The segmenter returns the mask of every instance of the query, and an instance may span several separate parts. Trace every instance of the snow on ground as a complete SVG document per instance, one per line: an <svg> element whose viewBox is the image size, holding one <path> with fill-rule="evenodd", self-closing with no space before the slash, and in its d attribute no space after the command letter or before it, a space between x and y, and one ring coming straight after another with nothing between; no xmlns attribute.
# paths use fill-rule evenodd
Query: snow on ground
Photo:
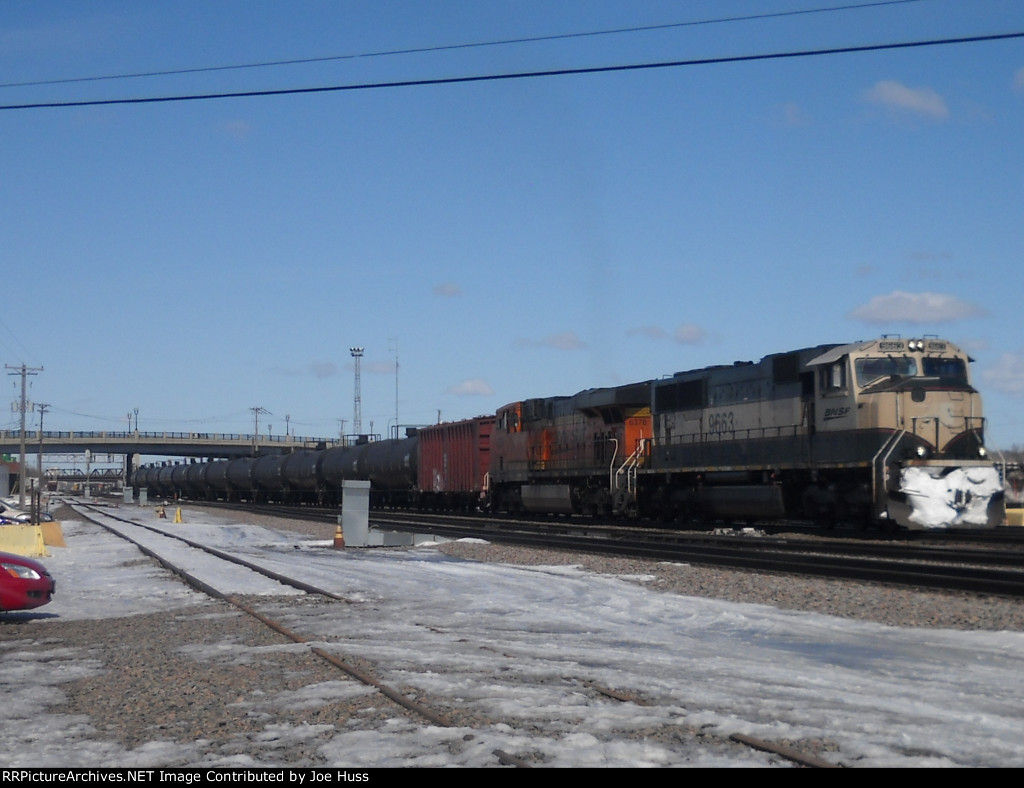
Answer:
<svg viewBox="0 0 1024 788"><path fill-rule="evenodd" d="M375 732L338 730L319 751L328 764L371 766L493 764L492 749L540 751L556 766L670 765L679 761L678 754L653 741L604 742L606 732L667 725L704 726L722 736L741 732L769 740L819 739L837 743L840 761L855 766L1024 766L1024 633L905 629L809 613L655 592L622 578L587 573L575 568L480 564L447 557L432 547L335 551L263 528L224 523L207 514L203 521L161 526L302 578L359 602L343 608L281 605L277 613L286 625L350 657L364 657L379 666L381 680L449 698L494 718L536 722L541 730L561 727L559 739L500 725L477 734L476 743L453 757L438 743L465 733L395 722L394 730ZM75 521L64 524L68 546L44 561L58 581L58 595L24 631L41 640L50 621L103 618L173 610L206 603L124 542ZM102 669L85 655L52 653L60 671L19 659L15 641L0 647L0 694L8 714L0 722L0 748L32 748L25 724L47 731L76 739L76 749L92 748L100 764L137 765L190 762L188 747L168 754L166 741L132 751L129 763L114 746L80 734L89 721L60 715L60 684ZM328 682L260 702L311 705L334 702L354 690L351 685ZM656 702L648 707L618 702L596 705L578 690L581 680L640 694ZM693 752L689 764L718 766L768 763L761 754L740 755ZM248 587L241 577L232 580L234 593L285 594L260 580ZM126 508L120 513L157 523L149 510ZM188 655L201 665L212 653L191 646Z"/></svg>

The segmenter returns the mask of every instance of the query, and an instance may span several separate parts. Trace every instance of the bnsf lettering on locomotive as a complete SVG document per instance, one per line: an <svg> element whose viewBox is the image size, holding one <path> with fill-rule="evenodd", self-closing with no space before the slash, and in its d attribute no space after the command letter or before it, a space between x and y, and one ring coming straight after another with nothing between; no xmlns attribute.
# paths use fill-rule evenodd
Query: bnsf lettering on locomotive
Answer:
<svg viewBox="0 0 1024 788"><path fill-rule="evenodd" d="M718 433L733 432L735 428L734 423L734 413L730 411L710 415L708 419L708 433Z"/></svg>
<svg viewBox="0 0 1024 788"><path fill-rule="evenodd" d="M826 421L843 418L851 413L851 408L848 406L844 407L835 407L826 409L824 418Z"/></svg>

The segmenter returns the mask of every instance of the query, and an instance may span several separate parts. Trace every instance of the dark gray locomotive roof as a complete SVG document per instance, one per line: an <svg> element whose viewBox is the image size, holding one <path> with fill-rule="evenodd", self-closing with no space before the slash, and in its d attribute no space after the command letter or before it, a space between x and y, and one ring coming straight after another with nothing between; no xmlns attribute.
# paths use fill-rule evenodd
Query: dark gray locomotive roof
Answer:
<svg viewBox="0 0 1024 788"><path fill-rule="evenodd" d="M752 367L772 363L777 359L788 357L797 357L801 366L807 366L815 359L837 348L848 348L852 345L824 344L798 350L771 354L764 356L759 362L747 361L737 361L730 365L717 365L678 372L671 376L655 382L660 383L678 379L689 379L707 377L713 372L716 379L722 377L726 378L731 377L742 378L750 375Z"/></svg>

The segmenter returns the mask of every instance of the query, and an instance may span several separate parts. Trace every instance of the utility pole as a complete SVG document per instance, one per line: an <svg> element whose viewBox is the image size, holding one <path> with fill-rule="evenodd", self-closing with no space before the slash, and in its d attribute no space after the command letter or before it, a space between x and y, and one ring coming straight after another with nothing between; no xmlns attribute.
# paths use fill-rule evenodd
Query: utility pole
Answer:
<svg viewBox="0 0 1024 788"><path fill-rule="evenodd" d="M257 457L258 449L258 443L257 445L259 431L258 426L258 418L261 413L270 413L267 410L259 406L255 406L248 409L254 413L254 425L253 438L252 455Z"/></svg>
<svg viewBox="0 0 1024 788"><path fill-rule="evenodd" d="M26 425L27 395L27 377L43 371L43 367L35 368L28 368L24 363L19 366L4 365L6 369L16 371L7 373L10 375L21 374L20 419L20 448L19 471L19 508L24 510L25 492L25 483Z"/></svg>
<svg viewBox="0 0 1024 788"><path fill-rule="evenodd" d="M45 413L50 406L49 404L41 403L37 403L36 408L40 414L39 435L39 441L37 459L37 485L32 497L31 514L32 512L33 523L38 523L42 505L42 494L44 490L43 461L42 462L44 430L43 422Z"/></svg>
<svg viewBox="0 0 1024 788"><path fill-rule="evenodd" d="M40 415L39 438L38 460L37 467L40 483L42 482L43 474L42 460L43 450L43 423L45 412L50 408L50 404L41 403L37 403L36 408Z"/></svg>
<svg viewBox="0 0 1024 788"><path fill-rule="evenodd" d="M360 362L364 351L364 347L351 347L350 352L354 360L354 407L353 430L357 437L361 432L362 427L361 416L361 377Z"/></svg>

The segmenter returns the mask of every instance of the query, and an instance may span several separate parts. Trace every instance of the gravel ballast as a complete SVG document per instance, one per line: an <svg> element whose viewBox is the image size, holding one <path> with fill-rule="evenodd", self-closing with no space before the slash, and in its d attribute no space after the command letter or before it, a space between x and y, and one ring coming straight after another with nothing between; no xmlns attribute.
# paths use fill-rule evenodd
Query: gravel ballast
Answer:
<svg viewBox="0 0 1024 788"><path fill-rule="evenodd" d="M105 765L318 765L318 747L338 728L375 731L405 713L310 654L307 648L291 644L224 602L212 601L173 612L86 621L47 621L41 627L25 620L0 620L0 655L17 653L53 665L55 696L47 701L51 710L58 708L67 730L53 733L53 766L95 765L95 750L59 750L63 735L110 741L120 747ZM698 566L506 546L470 540L440 544L437 549L457 559L518 565L576 565L587 571L612 574L660 592L776 606L909 627L1024 631L1024 604L1016 600L962 593L922 591L849 581L813 579ZM315 539L331 539L334 526L272 517L234 514L218 510L212 517L242 521ZM335 687L340 701L326 709L302 704L304 687ZM290 597L252 600L259 607L334 603ZM64 663L96 667L82 675L60 676ZM20 762L14 753L6 765L35 766L38 762ZM57 514L69 520L80 518L69 510ZM239 645L238 652L224 650L225 642ZM176 745L161 752L158 741Z"/></svg>
<svg viewBox="0 0 1024 788"><path fill-rule="evenodd" d="M952 591L931 591L838 579L834 580L726 569L701 565L668 563L645 559L619 558L581 553L510 546L473 540L461 540L441 544L438 549L446 554L466 560L523 565L576 565L593 572L618 575L664 592L808 611L898 626L969 630L1024 631L1024 602L1012 598ZM217 514L279 530L293 531L320 539L333 538L335 525L229 512L218 509Z"/></svg>

